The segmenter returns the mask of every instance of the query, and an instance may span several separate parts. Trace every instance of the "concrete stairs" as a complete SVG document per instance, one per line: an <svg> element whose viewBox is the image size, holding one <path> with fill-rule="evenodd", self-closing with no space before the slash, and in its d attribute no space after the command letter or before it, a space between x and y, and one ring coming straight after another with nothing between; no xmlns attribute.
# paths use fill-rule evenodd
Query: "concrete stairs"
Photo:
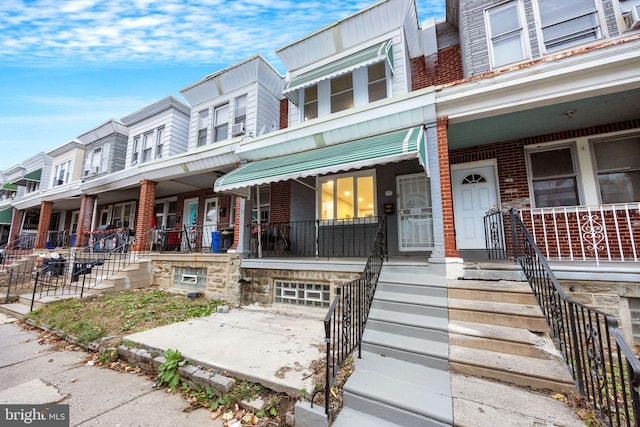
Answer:
<svg viewBox="0 0 640 427"><path fill-rule="evenodd" d="M96 284L84 289L83 296L90 296L98 293L115 292L131 289L136 289L149 286L152 282L152 262L148 259L141 259L119 271L111 274L108 278L102 278L108 274L104 270L104 266L94 266L91 273L86 275L86 283L96 283ZM32 297L32 293L25 293L18 296L17 301L9 304L0 304L0 312L4 313L19 319L23 318L30 310ZM42 307L43 305L69 298L80 298L80 293L79 289L70 288L58 293L54 295L49 295L43 296L35 301L33 305L35 309ZM83 277L80 276L80 285Z"/></svg>
<svg viewBox="0 0 640 427"><path fill-rule="evenodd" d="M450 367L453 372L498 380L522 386L565 392L574 389L573 382L563 361L548 335L549 330L527 282L504 280L450 280L448 284L449 294L449 307Z"/></svg>
<svg viewBox="0 0 640 427"><path fill-rule="evenodd" d="M355 370L344 386L343 393L344 408L334 422L334 426L372 425L435 426L451 425L453 420L450 380L448 369L448 339L447 294L444 266L396 261L384 263L361 345L363 349L362 359L355 358Z"/></svg>

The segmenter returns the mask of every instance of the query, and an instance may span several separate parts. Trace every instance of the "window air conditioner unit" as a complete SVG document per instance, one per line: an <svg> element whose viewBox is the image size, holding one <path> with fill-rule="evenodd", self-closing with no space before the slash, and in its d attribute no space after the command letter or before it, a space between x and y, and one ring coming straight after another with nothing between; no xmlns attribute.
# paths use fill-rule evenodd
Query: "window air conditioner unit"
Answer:
<svg viewBox="0 0 640 427"><path fill-rule="evenodd" d="M236 136L241 135L245 133L245 123L241 122L241 123L234 124L232 127L232 136Z"/></svg>
<svg viewBox="0 0 640 427"><path fill-rule="evenodd" d="M56 183L56 185L63 185L64 181L63 183L63 180L57 180Z"/></svg>
<svg viewBox="0 0 640 427"><path fill-rule="evenodd" d="M640 29L640 4L638 4L633 6L630 10L625 16L625 22L627 26L627 30L629 31L633 30Z"/></svg>

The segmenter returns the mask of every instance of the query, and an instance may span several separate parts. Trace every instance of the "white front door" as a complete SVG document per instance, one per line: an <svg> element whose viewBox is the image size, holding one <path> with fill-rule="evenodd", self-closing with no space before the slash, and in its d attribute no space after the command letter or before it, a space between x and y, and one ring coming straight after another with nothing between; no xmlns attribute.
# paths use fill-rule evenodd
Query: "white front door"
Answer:
<svg viewBox="0 0 640 427"><path fill-rule="evenodd" d="M183 249L184 251L189 247L193 250L197 248L196 244L198 233L198 198L193 198L184 200L183 221L183 230L187 231L182 241Z"/></svg>
<svg viewBox="0 0 640 427"><path fill-rule="evenodd" d="M485 249L484 217L487 211L497 206L497 191L494 165L484 162L475 166L455 165L452 169L452 182L457 249Z"/></svg>
<svg viewBox="0 0 640 427"><path fill-rule="evenodd" d="M398 225L399 251L420 251L432 249L434 245L433 238L433 231L432 210L429 180L428 175L420 173L421 174L406 175L397 177Z"/></svg>

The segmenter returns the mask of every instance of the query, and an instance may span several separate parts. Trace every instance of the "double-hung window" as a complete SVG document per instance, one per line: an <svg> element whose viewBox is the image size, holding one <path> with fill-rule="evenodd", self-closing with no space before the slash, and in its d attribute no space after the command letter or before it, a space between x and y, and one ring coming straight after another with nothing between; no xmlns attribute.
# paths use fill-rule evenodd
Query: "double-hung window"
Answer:
<svg viewBox="0 0 640 427"><path fill-rule="evenodd" d="M164 127L161 127L156 130L156 141L155 148L156 146L155 154L155 158L157 159L162 158L164 142Z"/></svg>
<svg viewBox="0 0 640 427"><path fill-rule="evenodd" d="M258 216L258 211L260 216L260 223L268 223L270 220L270 201L271 195L270 186L263 186L258 188L255 192L252 203L252 218L253 222L257 222Z"/></svg>
<svg viewBox="0 0 640 427"><path fill-rule="evenodd" d="M246 123L247 105L247 95L243 95L235 99L234 116L234 124Z"/></svg>
<svg viewBox="0 0 640 427"><path fill-rule="evenodd" d="M153 145L152 138L152 132L148 132L143 135L143 137L141 163L147 162L147 161L151 160L152 146Z"/></svg>
<svg viewBox="0 0 640 427"><path fill-rule="evenodd" d="M367 71L368 79L368 101L371 102L387 98L386 62L379 62L368 67Z"/></svg>
<svg viewBox="0 0 640 427"><path fill-rule="evenodd" d="M320 196L319 205L319 215L321 220L344 220L371 217L376 216L375 187L375 173L372 169L351 174L337 175L327 176L319 178Z"/></svg>
<svg viewBox="0 0 640 427"><path fill-rule="evenodd" d="M597 39L602 37L602 32L599 15L595 2L601 0L574 0L568 1L546 0L537 0L543 44L546 52L552 52Z"/></svg>
<svg viewBox="0 0 640 427"><path fill-rule="evenodd" d="M304 89L304 121L314 119L318 117L318 88L317 84Z"/></svg>
<svg viewBox="0 0 640 427"><path fill-rule="evenodd" d="M229 117L229 104L225 104L220 106L215 109L214 120L214 142L222 141L228 139Z"/></svg>
<svg viewBox="0 0 640 427"><path fill-rule="evenodd" d="M640 135L618 139L593 142L593 151L595 159L599 189L602 203L617 203L636 202L640 201Z"/></svg>
<svg viewBox="0 0 640 427"><path fill-rule="evenodd" d="M133 141L132 151L132 155L131 164L134 165L138 162L140 146L140 136L136 136Z"/></svg>
<svg viewBox="0 0 640 427"><path fill-rule="evenodd" d="M118 204L113 206L112 224L118 228L134 228L135 218L135 214L136 202L129 202L127 203Z"/></svg>
<svg viewBox="0 0 640 427"><path fill-rule="evenodd" d="M531 151L528 152L528 161L533 199L532 201L536 207L575 206L580 204L579 196L577 167L574 158L573 145L556 147L548 149Z"/></svg>
<svg viewBox="0 0 640 427"><path fill-rule="evenodd" d="M526 40L522 22L521 6L519 1L514 1L495 7L485 10L487 32L491 57L492 67L496 67L520 61L527 57L525 44Z"/></svg>
<svg viewBox="0 0 640 427"><path fill-rule="evenodd" d="M348 73L330 80L330 86L331 90L330 95L330 99L331 113L342 111L348 109L353 108L354 104L353 79L352 73Z"/></svg>
<svg viewBox="0 0 640 427"><path fill-rule="evenodd" d="M65 184L69 182L71 160L67 160L54 166L53 179L52 186L56 186Z"/></svg>
<svg viewBox="0 0 640 427"><path fill-rule="evenodd" d="M203 146L207 144L207 131L209 123L209 110L208 109L198 112L198 130L197 145L198 147Z"/></svg>

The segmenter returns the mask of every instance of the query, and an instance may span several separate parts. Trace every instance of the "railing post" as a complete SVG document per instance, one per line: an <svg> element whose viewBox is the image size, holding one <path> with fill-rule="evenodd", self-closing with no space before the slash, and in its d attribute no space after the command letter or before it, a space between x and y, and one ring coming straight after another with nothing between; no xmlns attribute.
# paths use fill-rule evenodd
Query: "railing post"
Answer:
<svg viewBox="0 0 640 427"><path fill-rule="evenodd" d="M517 209L515 208L511 208L510 213L511 232L512 236L512 240L514 255L514 261L518 261L519 256L518 251L517 239L516 226L515 216L517 215Z"/></svg>
<svg viewBox="0 0 640 427"><path fill-rule="evenodd" d="M5 300L5 304L7 304L9 303L10 293L12 282L13 277L14 269L10 269L12 270L9 272L7 284L7 292Z"/></svg>
<svg viewBox="0 0 640 427"><path fill-rule="evenodd" d="M316 261L319 257L319 234L320 222L321 221L317 220L315 222L315 255Z"/></svg>
<svg viewBox="0 0 640 427"><path fill-rule="evenodd" d="M33 310L35 299L37 288L40 271L36 271L35 281L34 286L31 303L30 307L30 311L34 311Z"/></svg>

